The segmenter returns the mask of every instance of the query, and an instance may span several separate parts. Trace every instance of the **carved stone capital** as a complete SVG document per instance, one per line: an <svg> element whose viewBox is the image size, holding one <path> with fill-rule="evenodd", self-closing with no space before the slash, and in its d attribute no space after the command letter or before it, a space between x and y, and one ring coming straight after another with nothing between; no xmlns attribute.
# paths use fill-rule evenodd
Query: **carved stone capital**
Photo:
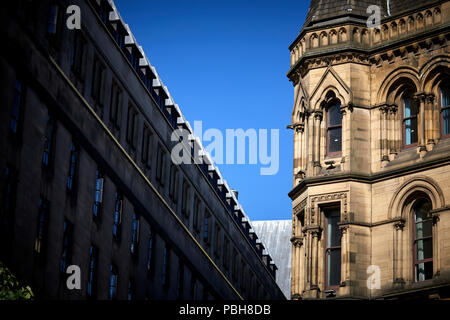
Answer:
<svg viewBox="0 0 450 320"><path fill-rule="evenodd" d="M353 111L353 103L350 102L348 105L341 106L340 109L340 110L343 115L346 115L348 111L349 112L352 113Z"/></svg>
<svg viewBox="0 0 450 320"><path fill-rule="evenodd" d="M317 120L321 121L323 118L323 112L318 110L314 111L313 112L315 121L316 120Z"/></svg>
<svg viewBox="0 0 450 320"><path fill-rule="evenodd" d="M346 234L349 228L349 225L340 225L339 228L341 232L342 235Z"/></svg>
<svg viewBox="0 0 450 320"><path fill-rule="evenodd" d="M419 92L421 93L416 93L413 97L413 99L420 102L424 102L427 96L427 94L423 92Z"/></svg>
<svg viewBox="0 0 450 320"><path fill-rule="evenodd" d="M311 228L309 231L313 237L314 238L320 238L321 232L321 231L320 227L313 227L315 228Z"/></svg>
<svg viewBox="0 0 450 320"><path fill-rule="evenodd" d="M297 248L299 248L303 246L303 238L301 237L292 237L290 240L293 246Z"/></svg>
<svg viewBox="0 0 450 320"><path fill-rule="evenodd" d="M304 132L305 124L303 123L298 122L293 124L289 127L294 130L295 133Z"/></svg>
<svg viewBox="0 0 450 320"><path fill-rule="evenodd" d="M299 170L295 177L297 179L303 180L306 176L306 174L303 170Z"/></svg>
<svg viewBox="0 0 450 320"><path fill-rule="evenodd" d="M391 108L387 105L381 105L379 108L380 112L383 114L388 114L388 113L390 109Z"/></svg>
<svg viewBox="0 0 450 320"><path fill-rule="evenodd" d="M398 221L394 223L394 227L396 231L397 230L403 231L403 230L405 226L405 221L403 220L399 221Z"/></svg>
<svg viewBox="0 0 450 320"><path fill-rule="evenodd" d="M426 102L430 104L432 104L433 103L435 99L435 94L433 93L429 93L431 94L427 94L426 97Z"/></svg>
<svg viewBox="0 0 450 320"><path fill-rule="evenodd" d="M389 106L389 112L392 114L396 114L398 110L398 106L396 105L393 105Z"/></svg>
<svg viewBox="0 0 450 320"><path fill-rule="evenodd" d="M438 225L436 224L440 221L440 217L439 213L433 213L432 217L432 221L433 225Z"/></svg>

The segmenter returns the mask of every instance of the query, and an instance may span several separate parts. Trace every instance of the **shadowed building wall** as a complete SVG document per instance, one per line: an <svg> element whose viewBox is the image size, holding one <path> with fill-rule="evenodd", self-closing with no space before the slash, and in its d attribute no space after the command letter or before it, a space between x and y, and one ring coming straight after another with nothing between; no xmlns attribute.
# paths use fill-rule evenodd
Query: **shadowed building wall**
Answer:
<svg viewBox="0 0 450 320"><path fill-rule="evenodd" d="M0 241L0 257L25 284L29 284L39 299L184 299L202 300L217 299L285 299L275 281L276 267L269 255L264 254L256 233L250 234L251 226L236 198L207 153L195 155L185 140L185 152L204 161L190 164L174 165L171 160L171 150L177 142L170 140L175 129L192 130L182 113L117 10L113 1L100 0L52 1L19 0L0 3L0 33L5 49L0 54ZM81 290L68 290L65 282L68 265L78 265L81 271ZM81 11L81 30L71 30L66 27L68 5L78 5ZM204 151L201 145L194 149Z"/></svg>

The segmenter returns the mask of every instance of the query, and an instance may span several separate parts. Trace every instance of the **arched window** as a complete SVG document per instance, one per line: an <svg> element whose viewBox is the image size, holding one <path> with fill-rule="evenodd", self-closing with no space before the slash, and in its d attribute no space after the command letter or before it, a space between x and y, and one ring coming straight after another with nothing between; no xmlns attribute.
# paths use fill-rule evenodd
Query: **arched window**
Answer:
<svg viewBox="0 0 450 320"><path fill-rule="evenodd" d="M326 243L325 254L325 277L326 288L330 289L339 287L341 280L341 233L339 229L340 214L340 210L339 206L334 208L328 208L324 210L325 222L325 239Z"/></svg>
<svg viewBox="0 0 450 320"><path fill-rule="evenodd" d="M446 84L440 87L440 95L441 115L441 128L442 136L450 136L450 84Z"/></svg>
<svg viewBox="0 0 450 320"><path fill-rule="evenodd" d="M340 110L341 105L339 101L335 100L336 101L332 102L327 110L327 155L335 155L339 154L342 150L342 114Z"/></svg>
<svg viewBox="0 0 450 320"><path fill-rule="evenodd" d="M403 108L403 146L408 147L417 144L418 138L417 119L418 109L416 104L413 99L413 91L408 91L403 94L402 98Z"/></svg>
<svg viewBox="0 0 450 320"><path fill-rule="evenodd" d="M432 279L433 275L433 256L432 221L431 208L432 210L431 202L425 198L417 200L413 207L414 224L413 228L414 250L413 254L414 260L414 277L416 282Z"/></svg>

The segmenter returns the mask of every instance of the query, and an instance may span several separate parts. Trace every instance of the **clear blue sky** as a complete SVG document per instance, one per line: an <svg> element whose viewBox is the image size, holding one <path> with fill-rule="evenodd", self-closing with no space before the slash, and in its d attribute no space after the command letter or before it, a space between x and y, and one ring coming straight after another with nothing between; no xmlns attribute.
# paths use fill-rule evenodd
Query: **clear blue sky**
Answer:
<svg viewBox="0 0 450 320"><path fill-rule="evenodd" d="M293 87L286 76L290 62L289 46L298 34L308 10L309 0L163 0L157 1L115 0L122 17L130 28L186 118L192 124L197 120L203 121L203 131L213 127L219 129L225 134L225 129L280 129L280 166L278 174L271 176L260 176L260 165L219 165L220 170L230 187L239 191L239 201L251 220L291 219L291 203L287 193L292 189L293 143L293 133L287 129L293 105Z"/></svg>

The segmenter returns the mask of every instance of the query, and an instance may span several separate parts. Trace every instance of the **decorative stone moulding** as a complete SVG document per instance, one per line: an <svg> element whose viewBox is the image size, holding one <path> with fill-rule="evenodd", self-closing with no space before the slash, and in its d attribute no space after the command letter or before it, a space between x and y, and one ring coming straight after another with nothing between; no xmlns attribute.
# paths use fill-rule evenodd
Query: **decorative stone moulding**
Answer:
<svg viewBox="0 0 450 320"><path fill-rule="evenodd" d="M332 48L346 45L350 42L354 45L363 48L370 46L377 46L386 45L386 43L395 41L404 37L410 37L414 34L441 24L442 23L441 10L441 6L435 6L407 16L398 17L397 19L386 21L378 28L369 28L359 25L349 25L338 28L337 27L307 32L301 37L295 41L291 51L291 66L293 66L306 54L312 51L319 51L325 48Z"/></svg>

